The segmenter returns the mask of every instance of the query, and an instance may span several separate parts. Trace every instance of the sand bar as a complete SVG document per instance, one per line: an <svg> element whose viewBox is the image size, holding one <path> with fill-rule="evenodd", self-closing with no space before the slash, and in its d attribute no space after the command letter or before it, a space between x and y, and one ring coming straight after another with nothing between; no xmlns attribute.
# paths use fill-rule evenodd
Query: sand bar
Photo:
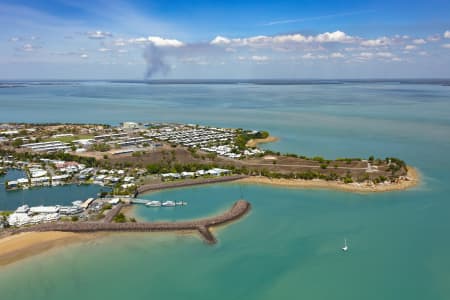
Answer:
<svg viewBox="0 0 450 300"><path fill-rule="evenodd" d="M268 143L275 142L279 140L279 138L272 136L268 136L267 138L259 139L251 139L246 143L246 147L256 147L259 145L257 144Z"/></svg>

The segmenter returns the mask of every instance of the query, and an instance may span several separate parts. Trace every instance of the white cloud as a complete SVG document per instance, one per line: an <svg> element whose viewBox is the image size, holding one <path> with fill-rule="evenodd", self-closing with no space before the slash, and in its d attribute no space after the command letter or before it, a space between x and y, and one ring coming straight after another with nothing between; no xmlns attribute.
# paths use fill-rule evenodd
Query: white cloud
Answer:
<svg viewBox="0 0 450 300"><path fill-rule="evenodd" d="M150 36L149 35L148 40L153 43L157 46L160 46L165 47L163 46L172 47L179 47L184 46L184 43L178 40L174 39L165 39L160 37L154 36Z"/></svg>
<svg viewBox="0 0 450 300"><path fill-rule="evenodd" d="M442 47L450 49L450 43L446 43L448 44L443 44Z"/></svg>
<svg viewBox="0 0 450 300"><path fill-rule="evenodd" d="M431 42L436 42L440 40L441 39L440 35L436 34L437 35L434 35L427 37L427 40Z"/></svg>
<svg viewBox="0 0 450 300"><path fill-rule="evenodd" d="M328 56L326 55L315 55L311 53L307 53L302 56L303 59L313 60L318 59L328 59Z"/></svg>
<svg viewBox="0 0 450 300"><path fill-rule="evenodd" d="M378 55L376 56L383 58L391 58L395 56L390 52L379 52L375 54Z"/></svg>
<svg viewBox="0 0 450 300"><path fill-rule="evenodd" d="M267 56L261 56L255 55L251 57L251 60L258 62L264 62L269 60L269 57Z"/></svg>
<svg viewBox="0 0 450 300"><path fill-rule="evenodd" d="M359 53L358 57L362 59L369 59L373 57L375 55L371 52L363 52Z"/></svg>
<svg viewBox="0 0 450 300"><path fill-rule="evenodd" d="M363 46L370 47L377 47L390 45L392 42L389 38L385 37L381 37L377 39L366 40L361 42L362 47Z"/></svg>
<svg viewBox="0 0 450 300"><path fill-rule="evenodd" d="M101 52L108 52L112 50L108 48L107 48L99 48L98 51Z"/></svg>
<svg viewBox="0 0 450 300"><path fill-rule="evenodd" d="M335 52L331 54L330 57L333 58L342 58L346 57L341 53L339 52Z"/></svg>
<svg viewBox="0 0 450 300"><path fill-rule="evenodd" d="M184 43L178 40L174 39L167 39L157 36L150 36L146 37L141 37L128 40L129 43L134 44L144 44L153 43L155 46L160 47L181 47L185 45Z"/></svg>
<svg viewBox="0 0 450 300"><path fill-rule="evenodd" d="M306 36L299 33L282 35L268 36L262 35L243 38L233 38L233 39L221 36L216 36L213 40L209 41L211 45L216 45L227 46L232 45L239 46L262 47L271 47L282 44L320 43L345 43L355 41L354 37L350 36L340 30L333 32L327 32L319 34L315 36L310 35Z"/></svg>
<svg viewBox="0 0 450 300"><path fill-rule="evenodd" d="M450 38L450 30L448 30L444 32L444 37L446 38Z"/></svg>
<svg viewBox="0 0 450 300"><path fill-rule="evenodd" d="M338 30L339 31L331 32L333 33L327 32L317 35L315 39L318 42L344 42L352 40L353 38L347 35L347 34L343 32Z"/></svg>
<svg viewBox="0 0 450 300"><path fill-rule="evenodd" d="M25 44L18 50L21 50L27 52L33 52L37 50L42 47L33 45L29 43Z"/></svg>
<svg viewBox="0 0 450 300"><path fill-rule="evenodd" d="M94 31L92 32L87 32L87 34L88 38L93 39L104 39L108 37L112 37L112 34L108 32L98 31Z"/></svg>
<svg viewBox="0 0 450 300"><path fill-rule="evenodd" d="M422 38L418 38L420 39L415 39L414 38L413 43L418 45L425 44L426 44L426 41Z"/></svg>
<svg viewBox="0 0 450 300"><path fill-rule="evenodd" d="M231 40L227 38L221 36L217 36L209 43L212 45L227 45L231 43Z"/></svg>
<svg viewBox="0 0 450 300"><path fill-rule="evenodd" d="M405 48L405 50L413 50L417 48L417 46L413 45L406 45Z"/></svg>
<svg viewBox="0 0 450 300"><path fill-rule="evenodd" d="M23 44L22 50L25 51L29 52L34 51L34 49L32 45L30 44L25 44L24 46Z"/></svg>
<svg viewBox="0 0 450 300"><path fill-rule="evenodd" d="M292 34L288 35L284 35L274 36L273 38L273 42L278 43L297 42L297 43L304 42L310 42L314 39L311 37L306 37L300 34Z"/></svg>
<svg viewBox="0 0 450 300"><path fill-rule="evenodd" d="M88 57L88 55L84 53L85 54L81 54L80 57L80 58L85 59L89 58Z"/></svg>
<svg viewBox="0 0 450 300"><path fill-rule="evenodd" d="M119 47L124 46L126 45L126 41L122 39L117 39L114 43L114 45Z"/></svg>

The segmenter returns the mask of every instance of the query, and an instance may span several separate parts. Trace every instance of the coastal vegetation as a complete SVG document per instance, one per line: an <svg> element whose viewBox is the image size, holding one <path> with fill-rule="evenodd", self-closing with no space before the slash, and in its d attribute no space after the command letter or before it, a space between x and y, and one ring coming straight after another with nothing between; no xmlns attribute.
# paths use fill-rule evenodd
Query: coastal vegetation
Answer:
<svg viewBox="0 0 450 300"><path fill-rule="evenodd" d="M19 125L18 136L28 140L38 140L45 136L67 138L80 137L93 138L89 144L81 151L73 144L61 151L38 152L19 145L10 147L9 142L23 139L17 139L6 142L6 146L0 147L0 157L12 156L15 160L41 165L44 170L52 169L60 175L54 166L43 163L43 159L47 160L77 163L93 169L93 174L83 175L82 181L70 173L67 178L74 183L94 183L107 184L112 188L110 194L119 196L133 195L140 185L163 179L162 174L200 173L202 178L211 176L200 171L215 169L226 169L228 175L262 176L267 178L336 181L348 184L365 182L373 184L388 182L392 183L407 175L408 170L405 162L398 158L390 157L383 159L370 155L367 159L359 158L346 158L328 159L318 155L310 157L294 153L284 153L268 150L260 150L256 148L258 141L270 138L268 131L254 131L241 129L209 128L197 125L167 124L145 128L140 124L131 122L129 125L136 129L81 124L77 125L56 124L51 126L39 125L34 129L26 125ZM129 148L120 146L126 139L132 144L137 140L141 141L140 147ZM197 178L197 174L186 176L169 176L169 180L184 180L188 178ZM122 170L124 175L120 177L98 174L114 174L115 170ZM202 141L201 146L191 146L198 140ZM22 167L27 173L28 178L32 177L26 166ZM133 182L123 181L126 176L133 178ZM107 177L115 181L101 181ZM254 142L249 147L249 140Z"/></svg>
<svg viewBox="0 0 450 300"><path fill-rule="evenodd" d="M119 223L125 223L127 220L126 216L124 214L120 212L121 213L119 213L113 218L114 222Z"/></svg>
<svg viewBox="0 0 450 300"><path fill-rule="evenodd" d="M269 133L266 131L250 131L241 129L237 129L237 134L235 140L235 144L240 150L244 150L248 146L246 146L248 142L252 139L263 139L268 137Z"/></svg>

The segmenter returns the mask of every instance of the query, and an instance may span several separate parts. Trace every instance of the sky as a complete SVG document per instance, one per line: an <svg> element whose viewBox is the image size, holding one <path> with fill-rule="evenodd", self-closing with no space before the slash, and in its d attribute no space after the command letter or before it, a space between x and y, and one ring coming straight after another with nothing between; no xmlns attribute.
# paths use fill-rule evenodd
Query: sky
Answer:
<svg viewBox="0 0 450 300"><path fill-rule="evenodd" d="M74 0L0 0L0 79L133 79L137 80L152 79L293 78L303 79L326 78L450 78L450 0L409 1L384 0L348 1L311 0L283 1L242 1L172 0L168 1Z"/></svg>

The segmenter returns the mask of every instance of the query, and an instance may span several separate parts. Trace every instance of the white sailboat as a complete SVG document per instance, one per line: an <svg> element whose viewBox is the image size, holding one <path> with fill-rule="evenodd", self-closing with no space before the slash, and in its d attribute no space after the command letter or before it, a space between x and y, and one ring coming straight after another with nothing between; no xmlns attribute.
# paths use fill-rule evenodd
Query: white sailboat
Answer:
<svg viewBox="0 0 450 300"><path fill-rule="evenodd" d="M348 240L344 239L344 247L342 247L342 249L344 252L348 251L348 248L347 241Z"/></svg>

